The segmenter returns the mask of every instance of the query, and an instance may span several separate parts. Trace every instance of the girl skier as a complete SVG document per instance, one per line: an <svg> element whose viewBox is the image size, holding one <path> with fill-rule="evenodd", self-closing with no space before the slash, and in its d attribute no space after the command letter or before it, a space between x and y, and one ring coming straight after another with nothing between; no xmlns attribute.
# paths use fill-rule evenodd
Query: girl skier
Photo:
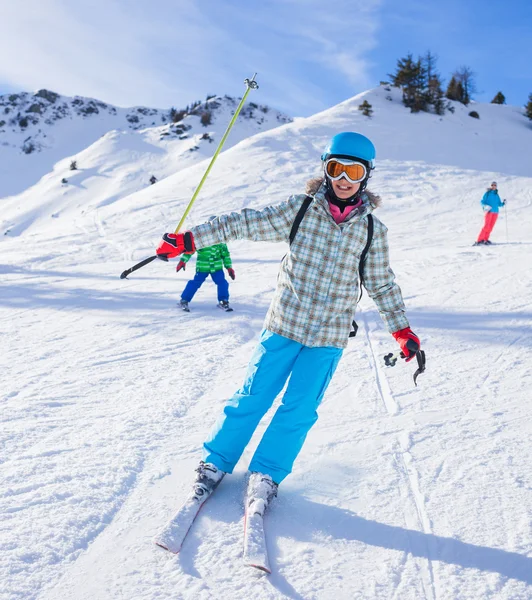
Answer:
<svg viewBox="0 0 532 600"><path fill-rule="evenodd" d="M369 295L373 299L386 326L398 343L407 361L413 359L421 343L409 326L401 293L389 264L387 229L372 213L380 202L380 198L365 189L375 162L375 147L369 139L359 133L345 132L334 136L322 154L323 177L309 182L306 194L293 195L284 202L258 210L246 209L221 216L181 234L164 234L156 253L173 257L218 243L242 239L257 241L292 242L281 263L277 285L257 347L251 359L243 386L228 400L204 445L204 456L197 470L195 490L202 502L211 494L226 473L231 473L252 436L259 422L289 379L282 401L257 448L249 466L248 501L259 496L261 514L276 493L278 485L288 475L309 431L318 418L317 410L349 339L358 298L360 259L370 236L363 274L363 283ZM303 216L302 206L307 197L311 202ZM297 235L293 236L294 220L300 220Z"/></svg>
<svg viewBox="0 0 532 600"><path fill-rule="evenodd" d="M505 205L506 201L501 201L499 196L496 182L493 181L481 200L481 205L485 213L484 224L475 243L473 244L474 246L483 245L491 245L492 243L489 239L491 233L497 220L499 213L499 208Z"/></svg>
<svg viewBox="0 0 532 600"><path fill-rule="evenodd" d="M232 266L231 258L226 244L222 243L197 250L196 274L194 278L188 282L181 296L180 305L183 310L189 312L189 303L209 275L217 286L218 302L218 306L227 311L232 311L229 305L229 285L224 275L223 268L225 267L232 280L235 280L235 272ZM186 268L186 264L190 259L193 254L183 254L176 268L176 272Z"/></svg>

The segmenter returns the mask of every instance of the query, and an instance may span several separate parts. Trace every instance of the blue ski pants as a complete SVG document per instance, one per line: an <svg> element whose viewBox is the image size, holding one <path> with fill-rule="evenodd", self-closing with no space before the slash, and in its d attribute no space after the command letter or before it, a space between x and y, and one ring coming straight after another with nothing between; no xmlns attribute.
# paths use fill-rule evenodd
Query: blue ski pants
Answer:
<svg viewBox="0 0 532 600"><path fill-rule="evenodd" d="M188 282L181 296L181 299L190 302L198 290L208 277L209 273L205 272L196 272L194 278ZM218 270L210 274L212 279L217 286L218 296L218 301L229 300L229 283L225 278L223 270Z"/></svg>
<svg viewBox="0 0 532 600"><path fill-rule="evenodd" d="M280 483L292 470L293 464L302 447L308 433L318 418L317 409L335 371L343 351L334 347L308 347L280 335L264 330L250 362L243 386L227 402L210 435L204 444L204 461L212 463L225 472L232 472L260 421L290 378L280 406L275 413L254 454L248 469L270 475L276 483Z"/></svg>

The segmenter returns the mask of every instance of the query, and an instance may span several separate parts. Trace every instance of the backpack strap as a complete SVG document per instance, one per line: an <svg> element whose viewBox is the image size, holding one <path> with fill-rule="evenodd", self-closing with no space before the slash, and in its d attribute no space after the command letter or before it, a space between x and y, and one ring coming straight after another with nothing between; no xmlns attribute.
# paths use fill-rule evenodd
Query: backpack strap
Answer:
<svg viewBox="0 0 532 600"><path fill-rule="evenodd" d="M300 208L296 216L291 229L289 237L289 243L291 246L296 235L301 222L303 219L309 207L313 200L313 197L307 195Z"/></svg>
<svg viewBox="0 0 532 600"><path fill-rule="evenodd" d="M368 222L368 226L367 239L366 244L361 254L359 265L359 271L360 293L357 303L358 304L363 294L363 290L362 286L364 279L364 267L368 252L372 242L374 229L374 223L372 214L369 214L367 218ZM358 325L354 319L352 322L352 329L349 335L350 338L356 336L358 329Z"/></svg>
<svg viewBox="0 0 532 600"><path fill-rule="evenodd" d="M369 214L367 218L368 224L367 242L362 252L359 263L359 276L361 287L364 280L364 268L367 255L373 239L374 223L372 214ZM362 296L362 286L361 291L359 301Z"/></svg>

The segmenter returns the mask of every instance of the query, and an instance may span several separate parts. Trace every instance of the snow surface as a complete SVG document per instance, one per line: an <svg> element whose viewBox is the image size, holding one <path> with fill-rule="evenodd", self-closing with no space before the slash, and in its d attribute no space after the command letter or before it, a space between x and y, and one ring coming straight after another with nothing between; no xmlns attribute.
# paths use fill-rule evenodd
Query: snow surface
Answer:
<svg viewBox="0 0 532 600"><path fill-rule="evenodd" d="M479 121L458 108L453 116L412 115L399 103L395 92L378 87L319 114L248 138L221 154L187 222L194 224L216 213L279 202L319 172L319 154L327 138L340 130L357 130L370 135L378 147L378 167L370 186L385 202L376 214L388 225L392 264L404 294L412 327L419 334L427 354L427 370L413 387L413 364L384 368L382 355L397 348L366 295L360 304L358 337L349 344L292 474L282 485L265 518L273 575L258 576L242 564L243 498L247 465L266 424L262 423L232 476L227 476L202 511L177 557L155 547L152 538L187 496L203 441L225 400L240 385L271 297L284 245L240 241L230 245L237 278L231 285L232 314L217 310L213 283L206 283L192 303L190 315L178 310L175 303L193 268L175 275L172 264L157 261L121 281L119 273L152 253L162 233L174 229L208 162L193 164L140 192L89 208L91 189L99 199L99 177L85 179L87 205L66 210L61 192L46 191L46 178L24 197L31 211L6 202L3 216L15 233L0 237L0 389L2 394L0 474L0 598L9 600L110 599L394 599L399 600L532 599L532 468L531 464L532 298L532 129L517 107L475 104ZM492 247L471 247L481 224L480 196L494 177L508 203L495 228ZM123 142L117 176L144 164L143 154ZM107 138L86 154L95 161L118 148ZM362 116L357 106L366 98L376 110L372 120Z"/></svg>

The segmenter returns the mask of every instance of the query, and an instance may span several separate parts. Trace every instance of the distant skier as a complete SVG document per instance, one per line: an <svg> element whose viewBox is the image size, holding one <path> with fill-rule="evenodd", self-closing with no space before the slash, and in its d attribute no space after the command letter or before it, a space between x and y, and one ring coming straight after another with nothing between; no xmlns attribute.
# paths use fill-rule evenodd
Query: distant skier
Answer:
<svg viewBox="0 0 532 600"><path fill-rule="evenodd" d="M157 182L157 178L153 175L152 175L149 180L150 184L152 185L156 183Z"/></svg>
<svg viewBox="0 0 532 600"><path fill-rule="evenodd" d="M287 201L258 210L246 209L221 216L183 233L164 235L156 251L173 257L217 243L243 239L256 241L291 242L287 253L281 262L276 288L257 347L251 359L244 384L227 403L204 445L204 457L196 471L195 496L199 505L211 494L226 473L232 472L259 423L289 379L282 401L257 448L249 466L250 474L245 511L258 498L262 513L277 492L278 485L290 472L309 431L318 418L317 411L349 339L359 294L359 272L361 255L369 243L363 273L363 284L376 305L387 328L399 344L406 360L412 360L420 348L420 340L410 329L401 292L389 263L387 228L372 213L380 203L380 198L366 190L375 159L375 147L369 139L359 133L345 132L334 136L321 155L323 175L307 184L307 193L290 196ZM293 235L296 218L299 222L298 234ZM168 548L170 541L156 542Z"/></svg>
<svg viewBox="0 0 532 600"><path fill-rule="evenodd" d="M507 202L500 199L497 187L497 182L493 181L485 193L480 202L483 209L485 211L484 224L474 245L474 246L483 245L491 245L492 243L489 238L492 231L498 218L499 212L499 208L505 205Z"/></svg>
<svg viewBox="0 0 532 600"><path fill-rule="evenodd" d="M235 272L232 267L232 263L229 251L225 243L220 243L197 250L196 274L194 278L188 282L181 296L180 305L183 310L189 312L189 304L198 290L205 281L209 275L217 286L218 298L218 306L226 311L233 311L229 304L229 284L224 275L223 268L225 268L233 281L235 278ZM186 269L186 264L193 255L184 253L180 258L180 260L176 268L176 272Z"/></svg>

